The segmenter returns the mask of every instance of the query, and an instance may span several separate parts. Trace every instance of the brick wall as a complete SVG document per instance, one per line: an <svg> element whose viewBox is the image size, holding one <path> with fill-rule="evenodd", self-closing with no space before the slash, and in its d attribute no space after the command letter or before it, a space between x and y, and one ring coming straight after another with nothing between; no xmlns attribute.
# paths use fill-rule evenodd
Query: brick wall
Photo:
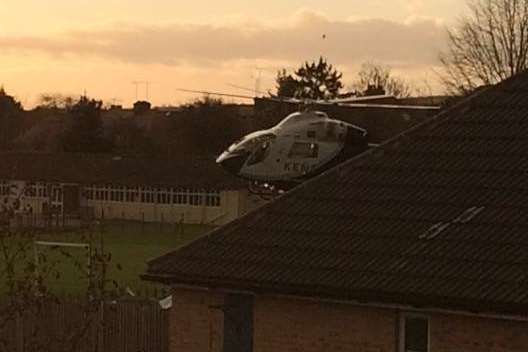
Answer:
<svg viewBox="0 0 528 352"><path fill-rule="evenodd" d="M221 352L223 344L223 315L220 309L214 306L221 306L224 300L223 296L203 291L195 291L178 289L173 292L173 306L170 313L169 330L169 351L186 352Z"/></svg>
<svg viewBox="0 0 528 352"><path fill-rule="evenodd" d="M340 351L369 352L393 352L396 345L395 323L398 315L395 311L355 307L347 305L311 302L298 300L265 298L256 298L255 304L254 352L272 352L283 351L316 352L329 351L336 352Z"/></svg>
<svg viewBox="0 0 528 352"><path fill-rule="evenodd" d="M364 308L335 304L322 304L298 300L290 300L256 297L254 305L254 352L300 351L313 352L324 351L393 352L395 344L395 322L398 314L393 311ZM224 295L209 292L178 289L173 291L173 306L171 310L169 333L170 352L221 352L223 344L223 311L210 307L224 303Z"/></svg>
<svg viewBox="0 0 528 352"><path fill-rule="evenodd" d="M254 301L254 330L253 334L254 352L345 352L395 352L397 348L397 331L400 312L396 310L364 307L333 303L321 303L303 300L257 296ZM528 323L463 316L436 314L426 314L430 319L430 352L528 352ZM170 352L221 352L223 344L223 312L217 306L224 304L224 294L178 289L174 291L170 323Z"/></svg>
<svg viewBox="0 0 528 352"><path fill-rule="evenodd" d="M528 323L521 322L450 315L437 315L433 316L430 322L431 344L431 352L523 352L528 351Z"/></svg>

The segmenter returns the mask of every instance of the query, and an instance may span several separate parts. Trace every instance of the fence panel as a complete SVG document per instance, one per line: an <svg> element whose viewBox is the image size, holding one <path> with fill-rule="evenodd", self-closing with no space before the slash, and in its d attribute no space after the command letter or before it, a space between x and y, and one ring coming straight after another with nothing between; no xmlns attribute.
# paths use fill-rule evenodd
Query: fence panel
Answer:
<svg viewBox="0 0 528 352"><path fill-rule="evenodd" d="M141 300L108 302L100 305L93 313L87 314L81 307L78 301L71 300L58 303L51 303L37 311L27 312L21 316L9 320L5 325L0 326L0 352L32 352L36 350L52 351L97 352L109 351L116 352L168 352L168 312L161 309L157 301ZM75 334L82 334L82 339L75 338Z"/></svg>

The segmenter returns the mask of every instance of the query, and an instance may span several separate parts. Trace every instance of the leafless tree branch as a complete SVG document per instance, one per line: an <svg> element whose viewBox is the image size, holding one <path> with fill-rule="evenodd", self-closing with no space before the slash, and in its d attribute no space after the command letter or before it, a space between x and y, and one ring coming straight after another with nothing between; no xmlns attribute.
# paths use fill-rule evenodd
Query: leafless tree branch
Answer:
<svg viewBox="0 0 528 352"><path fill-rule="evenodd" d="M525 70L528 65L528 0L470 0L470 14L459 21L456 28L448 31L448 49L439 56L444 69L440 77L449 93L458 94L465 94L482 85L494 84Z"/></svg>

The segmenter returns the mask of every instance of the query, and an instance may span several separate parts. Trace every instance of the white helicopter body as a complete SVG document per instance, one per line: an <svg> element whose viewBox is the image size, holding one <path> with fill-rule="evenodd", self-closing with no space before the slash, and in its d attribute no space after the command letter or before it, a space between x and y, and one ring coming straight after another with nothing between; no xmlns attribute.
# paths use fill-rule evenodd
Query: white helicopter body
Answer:
<svg viewBox="0 0 528 352"><path fill-rule="evenodd" d="M249 180L263 182L286 182L299 181L312 176L326 169L339 160L343 161L348 156L357 154L367 149L367 134L366 130L345 122L329 118L326 113L318 111L295 112L288 116L275 126L269 129L255 132L248 135L233 144L217 158L217 163L233 174Z"/></svg>

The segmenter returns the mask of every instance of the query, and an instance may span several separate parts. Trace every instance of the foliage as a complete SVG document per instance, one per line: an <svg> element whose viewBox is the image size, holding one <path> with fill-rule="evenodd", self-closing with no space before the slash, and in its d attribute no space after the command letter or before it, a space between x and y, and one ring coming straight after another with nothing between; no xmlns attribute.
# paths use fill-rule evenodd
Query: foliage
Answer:
<svg viewBox="0 0 528 352"><path fill-rule="evenodd" d="M71 109L75 103L75 99L71 96L67 96L57 93L44 93L39 96L39 100L37 108L52 109Z"/></svg>
<svg viewBox="0 0 528 352"><path fill-rule="evenodd" d="M292 97L296 96L296 94L298 87L298 82L292 75L287 73L286 68L278 71L276 80L277 84L277 96L282 97Z"/></svg>
<svg viewBox="0 0 528 352"><path fill-rule="evenodd" d="M101 121L102 102L82 96L80 100L68 109L68 126L62 136L61 141L62 152L80 152L93 153L108 152L112 150L112 146L110 142L104 138L102 120Z"/></svg>
<svg viewBox="0 0 528 352"><path fill-rule="evenodd" d="M159 148L152 137L146 133L146 128L141 127L135 117L126 117L124 118L120 118L115 121L109 132L112 139L113 148L113 152L120 155L142 155L151 156L159 154Z"/></svg>
<svg viewBox="0 0 528 352"><path fill-rule="evenodd" d="M340 91L343 87L341 80L343 74L339 72L321 56L318 61L310 62L306 62L299 68L295 71L294 75L288 74L286 70L282 70L278 72L276 80L277 86L277 95L283 97L292 97L304 99L310 99L319 100L330 99L338 97Z"/></svg>
<svg viewBox="0 0 528 352"><path fill-rule="evenodd" d="M395 96L396 97L410 97L412 90L409 84L404 80L393 75L390 67L372 62L367 62L362 65L358 75L358 79L353 83L353 87L359 96L382 95L386 94Z"/></svg>
<svg viewBox="0 0 528 352"><path fill-rule="evenodd" d="M79 280L85 280L87 284L83 300L79 302L78 309L82 311L83 319L70 325L67 333L61 336L50 336L44 331L44 327L38 324L28 327L29 331L25 331L24 349L32 351L79 351L87 338L90 327L94 324L104 324L97 313L101 304L118 296L119 289L116 283L109 279L107 274L111 259L110 254L104 251L104 244L97 245L91 228L87 234L87 240L90 246L87 255L88 261L75 259L66 251L59 249L62 247L51 247L56 255L35 250L35 241L38 235L32 230L13 230L4 226L0 231L0 281L4 283L0 296L0 333L7 326L12 324L22 317L28 315L40 319L49 305L58 303L62 300L49 289L49 282L60 277L61 273L57 268L59 263L66 262L78 269ZM9 351L10 347L5 335L0 334L0 351Z"/></svg>
<svg viewBox="0 0 528 352"><path fill-rule="evenodd" d="M138 115L143 114L147 112L151 109L151 103L147 101L136 101L133 106L133 110L135 115Z"/></svg>
<svg viewBox="0 0 528 352"><path fill-rule="evenodd" d="M12 141L17 134L20 122L19 118L23 109L21 103L17 101L14 97L6 93L3 87L0 87L0 149L8 149Z"/></svg>
<svg viewBox="0 0 528 352"><path fill-rule="evenodd" d="M167 146L169 158L173 154L182 155L200 155L204 156L217 155L223 151L225 147L248 132L249 130L245 128L245 121L237 112L232 110L229 106L223 104L222 100L207 96L202 99L197 100L192 103L181 106L179 111L172 116L169 121L170 125L166 135L167 141L160 141Z"/></svg>
<svg viewBox="0 0 528 352"><path fill-rule="evenodd" d="M456 28L448 31L449 39L448 50L440 54L440 58L444 68L441 78L447 90L451 93L465 94L482 85L494 84L525 70L528 66L528 1L520 0L471 0L470 5L470 14L462 19Z"/></svg>

